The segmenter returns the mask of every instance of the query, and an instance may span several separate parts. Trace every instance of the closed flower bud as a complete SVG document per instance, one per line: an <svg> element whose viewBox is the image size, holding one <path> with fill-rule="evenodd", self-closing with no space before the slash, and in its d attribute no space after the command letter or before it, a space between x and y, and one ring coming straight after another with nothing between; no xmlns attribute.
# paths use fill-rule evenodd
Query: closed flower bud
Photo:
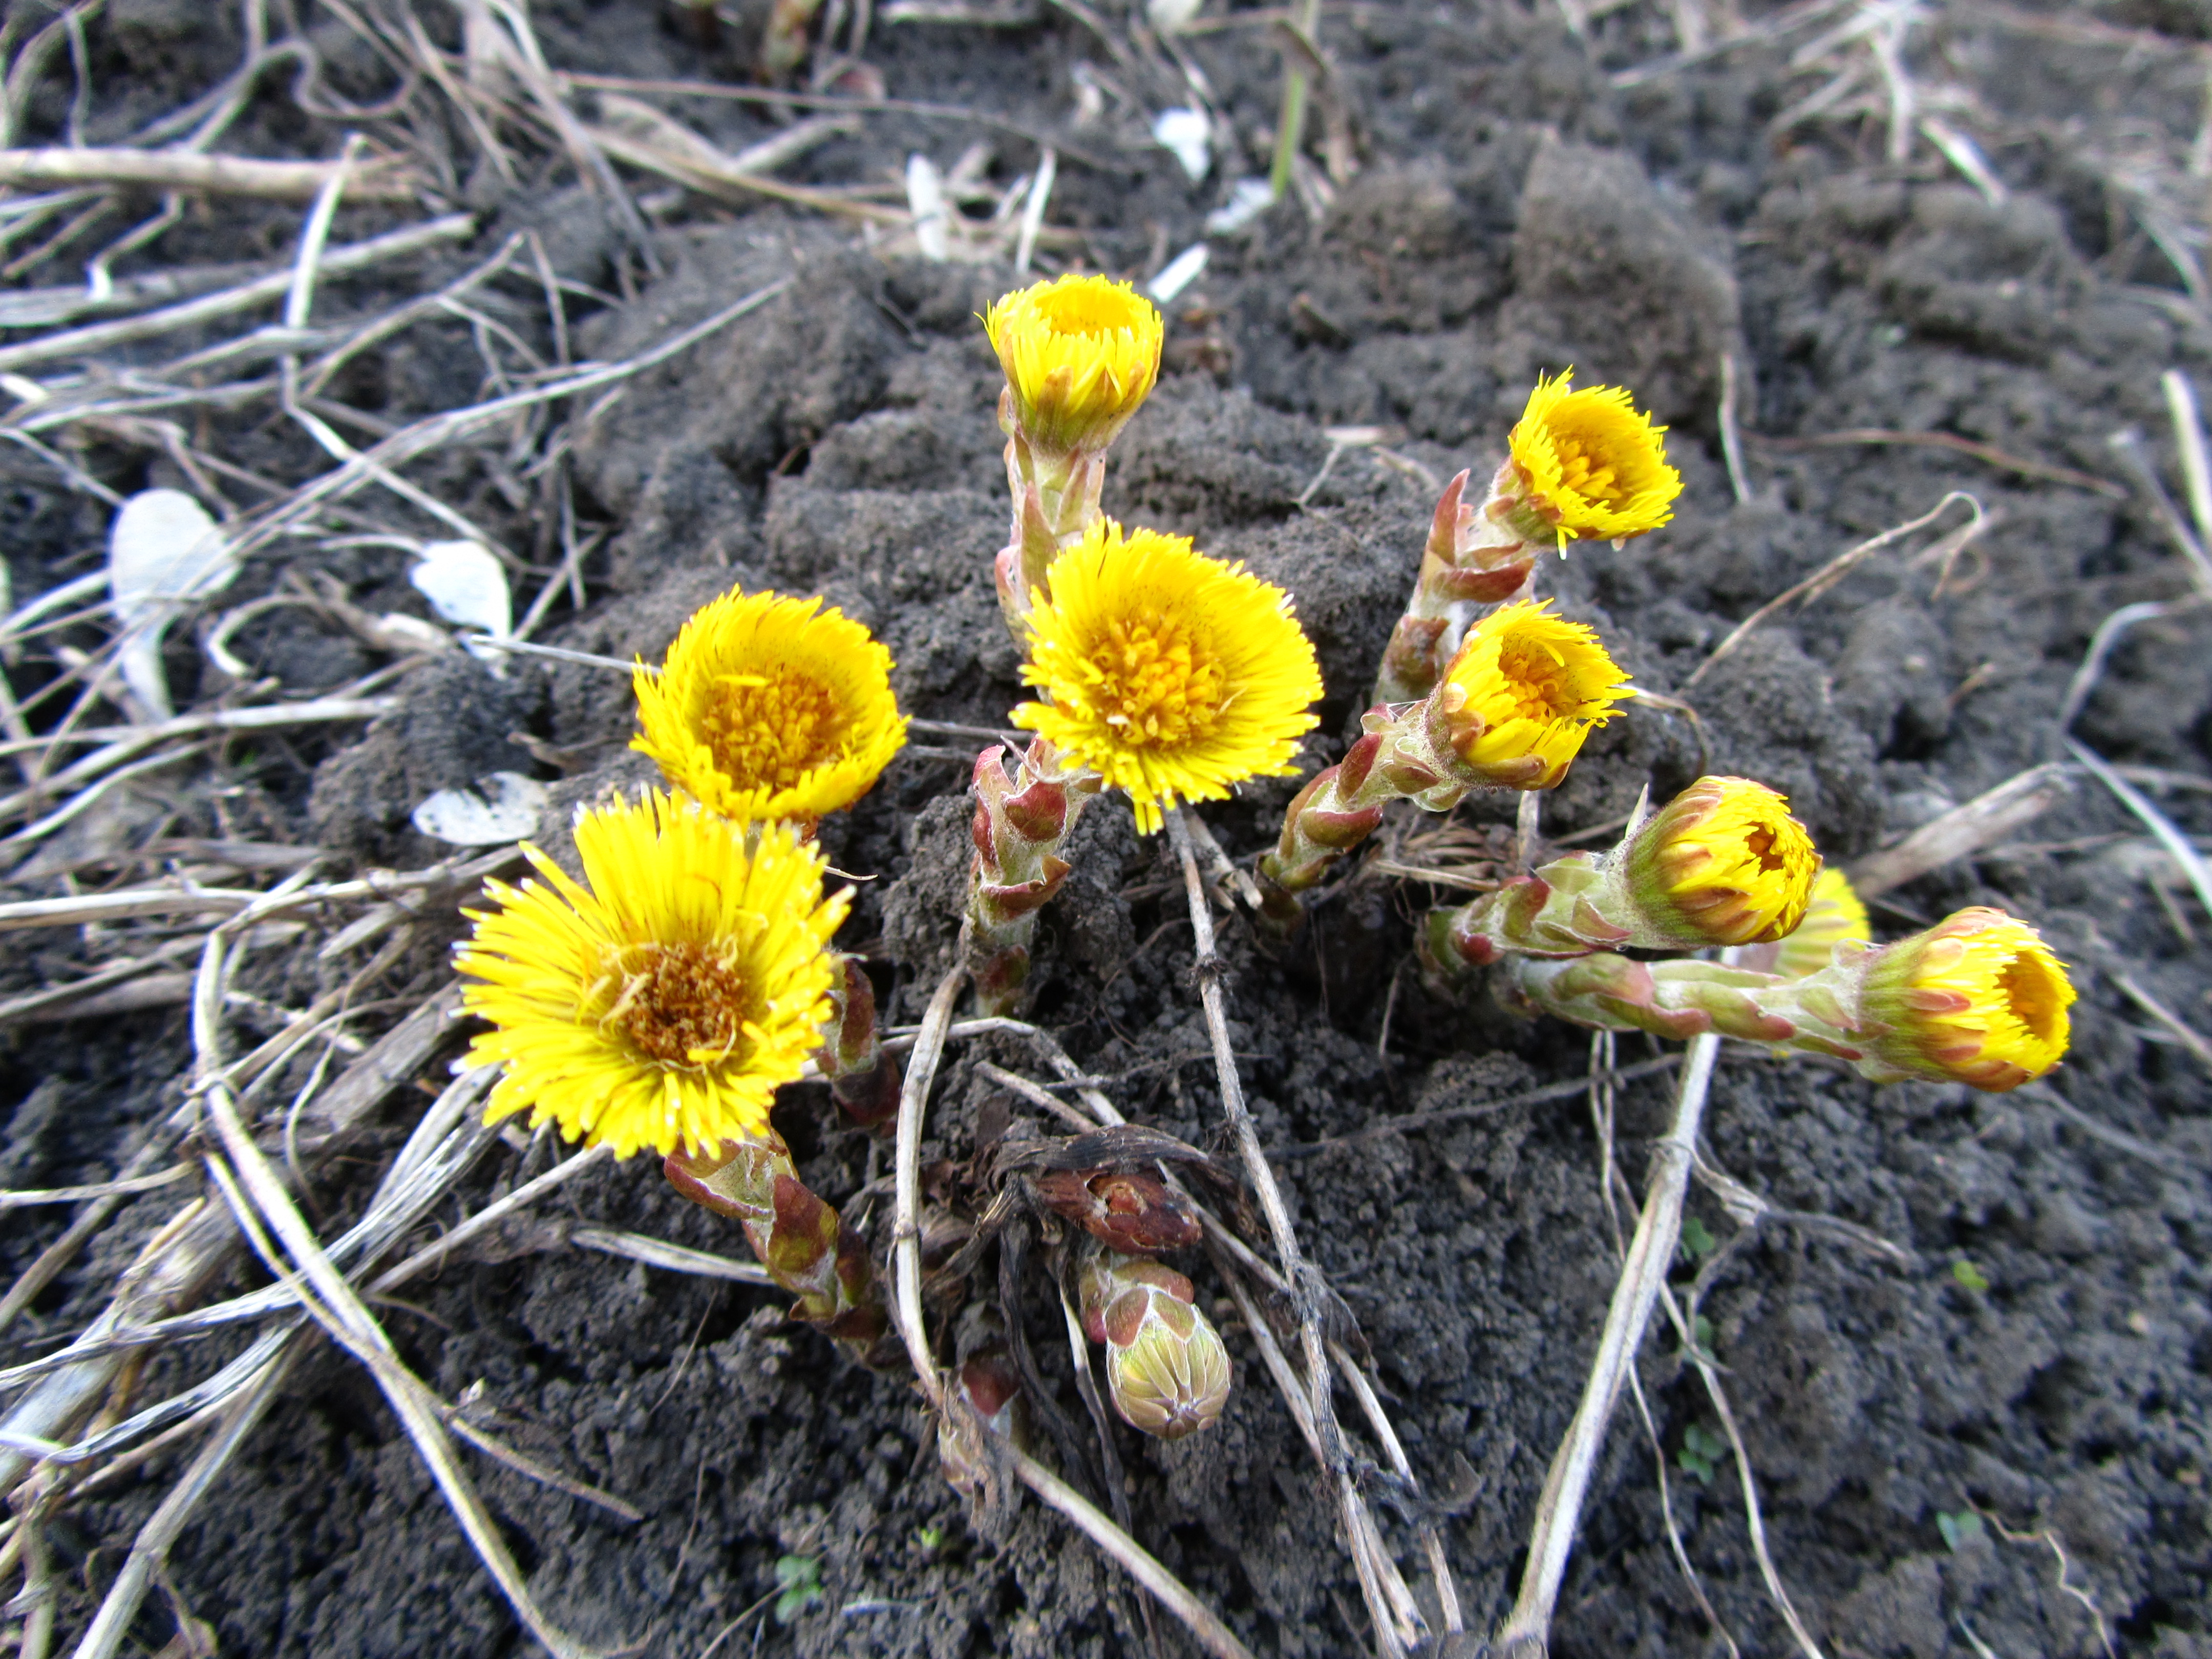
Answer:
<svg viewBox="0 0 2212 1659"><path fill-rule="evenodd" d="M1550 601L1514 603L1491 613L1469 632L1432 698L1452 751L1486 782L1523 790L1556 787L1590 732L1612 718L1618 702L1634 694L1591 629L1551 614Z"/></svg>
<svg viewBox="0 0 2212 1659"><path fill-rule="evenodd" d="M1901 1077L1962 1082L1986 1091L2002 1091L2041 1077L2056 1066L2069 1043L2069 1007L2076 997L2064 969L2033 927L1993 908L1974 907L1957 912L1936 927L1875 952L1866 958L1861 1005L1874 1056Z"/></svg>
<svg viewBox="0 0 2212 1659"><path fill-rule="evenodd" d="M1154 388L1165 331L1158 309L1129 284L1097 276L1069 275L1006 295L990 307L984 323L1006 376L1012 428L1033 446L1048 452L1103 451Z"/></svg>
<svg viewBox="0 0 2212 1659"><path fill-rule="evenodd" d="M1225 1404L1231 1384L1231 1364L1219 1336L1194 1304L1194 1291L1188 1279L1155 1261L1103 1250L1082 1270L1081 1286L1084 1318L1088 1335L1106 1345L1109 1392L1117 1411L1132 1426L1161 1439L1174 1440L1212 1424Z"/></svg>
<svg viewBox="0 0 2212 1659"><path fill-rule="evenodd" d="M1870 938L1870 924L1865 908L1841 869L1825 866L1814 883L1808 908L1799 926L1776 946L1772 971L1790 979L1801 978L1828 967L1839 944L1866 945Z"/></svg>
<svg viewBox="0 0 2212 1659"><path fill-rule="evenodd" d="M1702 777L1637 830L1615 856L1627 898L1644 926L1635 928L1634 944L1652 948L1695 949L1768 943L1792 933L1805 915L1821 861L1802 825L1788 814L1786 799L1764 785L1734 777Z"/></svg>

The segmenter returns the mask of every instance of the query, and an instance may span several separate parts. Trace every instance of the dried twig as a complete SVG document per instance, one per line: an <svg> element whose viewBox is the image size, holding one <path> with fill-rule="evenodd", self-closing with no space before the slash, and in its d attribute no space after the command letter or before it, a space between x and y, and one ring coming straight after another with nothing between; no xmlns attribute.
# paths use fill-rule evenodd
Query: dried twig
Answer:
<svg viewBox="0 0 2212 1659"><path fill-rule="evenodd" d="M1850 866L1850 882L1863 896L1872 896L1905 884L1936 868L1993 845L2070 793L2068 769L2062 763L2049 763L2024 770L1991 789L1922 826L1894 847L1869 855Z"/></svg>
<svg viewBox="0 0 2212 1659"><path fill-rule="evenodd" d="M276 161L184 151L86 148L0 150L0 185L44 188L107 185L246 196L301 204L312 199L342 164L333 161ZM356 199L388 203L410 203L426 192L427 182L398 157L379 157L347 186Z"/></svg>

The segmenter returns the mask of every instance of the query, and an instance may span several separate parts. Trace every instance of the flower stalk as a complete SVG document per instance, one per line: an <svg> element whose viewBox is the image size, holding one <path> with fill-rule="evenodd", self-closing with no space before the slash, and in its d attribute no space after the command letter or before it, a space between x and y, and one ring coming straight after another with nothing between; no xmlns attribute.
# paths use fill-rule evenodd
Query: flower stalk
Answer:
<svg viewBox="0 0 2212 1659"><path fill-rule="evenodd" d="M1363 733L1340 763L1310 780L1289 805L1278 848L1258 863L1264 914L1285 930L1299 920L1297 894L1318 883L1334 863L1375 831L1389 801L1408 799L1426 811L1445 812L1478 788L1544 789L1558 785L1589 732L1613 717L1616 702L1632 694L1591 629L1550 615L1547 602L1513 604L1489 615L1468 635L1437 689L1416 702L1380 705L1362 716Z"/></svg>
<svg viewBox="0 0 2212 1659"><path fill-rule="evenodd" d="M1384 652L1373 699L1384 703L1417 700L1433 690L1449 659L1451 623L1471 606L1495 605L1525 594L1534 569L1535 545L1519 529L1509 525L1504 509L1515 473L1510 459L1500 468L1480 510L1462 499L1472 473L1464 469L1446 485L1437 507L1425 549L1416 589Z"/></svg>
<svg viewBox="0 0 2212 1659"><path fill-rule="evenodd" d="M1231 1364L1218 1334L1196 1305L1190 1279L1155 1261L1101 1249L1085 1264L1079 1277L1081 1309L1086 1334L1106 1346L1109 1392L1117 1412L1130 1425L1163 1440L1176 1439L1212 1424L1224 1407L1231 1384Z"/></svg>
<svg viewBox="0 0 2212 1659"><path fill-rule="evenodd" d="M772 1128L763 1127L702 1156L679 1150L665 1158L663 1172L676 1192L696 1204L740 1223L756 1255L778 1285L798 1297L790 1316L816 1326L863 1359L887 1330L887 1316L876 1272L864 1241L843 1224L837 1211L799 1182L788 1147Z"/></svg>
<svg viewBox="0 0 2212 1659"><path fill-rule="evenodd" d="M1560 960L1520 955L1509 957L1501 993L1511 1005L1598 1029L1644 1030L1662 1037L1684 1039L1706 1032L1839 1058L1871 1081L1951 1081L1992 1093L2008 1091L2046 1074L2063 1055L2070 1036L2067 1010L2075 995L2064 969L2033 928L1997 910L1978 907L1960 910L1934 927L1880 948L1838 944L1831 966L1800 979L1697 960L1644 963L1607 951Z"/></svg>
<svg viewBox="0 0 2212 1659"><path fill-rule="evenodd" d="M1019 1006L1029 981L1031 948L1040 908L1057 893L1072 866L1061 854L1085 803L1102 786L1097 775L1070 766L1049 738L1033 738L1011 777L1006 769L1004 749L995 745L979 754L972 782L977 805L970 830L975 849L962 937L963 958L975 982L979 1006L988 1015L1009 1015Z"/></svg>
<svg viewBox="0 0 2212 1659"><path fill-rule="evenodd" d="M842 957L842 978L829 991L832 1013L823 1027L823 1041L814 1054L817 1070L830 1086L833 1097L857 1126L887 1133L897 1112L902 1079L897 1060L882 1051L872 983L858 957Z"/></svg>

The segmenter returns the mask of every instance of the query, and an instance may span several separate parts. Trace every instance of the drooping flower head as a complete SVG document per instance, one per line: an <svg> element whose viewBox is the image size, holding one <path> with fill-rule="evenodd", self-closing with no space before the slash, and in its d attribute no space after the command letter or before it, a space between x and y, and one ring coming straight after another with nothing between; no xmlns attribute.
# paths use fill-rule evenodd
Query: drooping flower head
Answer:
<svg viewBox="0 0 2212 1659"><path fill-rule="evenodd" d="M567 1139L609 1144L621 1158L647 1147L665 1156L680 1145L696 1156L765 1126L775 1088L796 1079L820 1039L838 961L825 949L850 903L848 891L823 896L823 856L790 824L739 825L678 796L653 791L643 800L587 808L574 830L586 878L580 885L533 846L524 848L542 881L487 884L496 908L473 913L474 933L457 949L457 968L478 981L464 992L464 1008L493 1024L472 1041L470 1062L505 1066L485 1111L490 1121L527 1109L532 1127L552 1121Z"/></svg>
<svg viewBox="0 0 2212 1659"><path fill-rule="evenodd" d="M1644 533L1669 522L1671 504L1682 488L1680 474L1665 460L1664 430L1637 409L1625 387L1571 388L1572 369L1548 380L1540 375L1508 445L1529 510L1555 532L1559 548L1576 538L1620 539Z"/></svg>
<svg viewBox="0 0 2212 1659"><path fill-rule="evenodd" d="M1522 789L1549 788L1558 785L1590 731L1611 719L1618 702L1634 694L1592 629L1552 615L1547 601L1510 604L1492 611L1470 629L1433 696L1456 754L1496 784Z"/></svg>
<svg viewBox="0 0 2212 1659"><path fill-rule="evenodd" d="M2076 997L2064 969L2033 927L1993 908L1972 907L1956 912L1937 926L1875 952L1868 961L1862 1006L1874 1029L1874 1052L1901 1075L1961 1082L1991 1093L2006 1091L2047 1074L2064 1054L2070 1037L2068 1008Z"/></svg>
<svg viewBox="0 0 2212 1659"><path fill-rule="evenodd" d="M1130 794L1140 833L1153 833L1176 800L1225 799L1231 785L1255 776L1287 775L1299 736L1316 723L1309 708L1322 690L1316 658L1292 613L1288 595L1236 565L1202 556L1186 539L1100 520L1048 569L1049 592L1036 589L1026 620L1031 650L1022 677L1050 699L1021 705L1012 715L1014 725L1042 733L1068 758Z"/></svg>
<svg viewBox="0 0 2212 1659"><path fill-rule="evenodd" d="M1052 452L1103 451L1154 388L1165 331L1158 307L1126 282L1073 274L1006 295L990 307L984 323L1011 389L1014 420L1030 441Z"/></svg>
<svg viewBox="0 0 2212 1659"><path fill-rule="evenodd" d="M738 820L778 819L808 825L864 794L904 744L906 726L889 684L890 653L864 629L816 599L732 591L701 607L683 626L658 676L641 665L634 680L641 730L631 746L654 758L671 783L714 811Z"/></svg>
<svg viewBox="0 0 2212 1659"><path fill-rule="evenodd" d="M1868 912L1843 872L1833 866L1823 866L1815 882L1803 920L1779 945L1773 970L1787 978L1800 978L1829 966L1838 943L1866 944L1871 937Z"/></svg>
<svg viewBox="0 0 2212 1659"><path fill-rule="evenodd" d="M1191 1280L1157 1261L1107 1251L1086 1262L1079 1279L1087 1335L1107 1346L1108 1393L1123 1419L1147 1434L1171 1442L1218 1420L1230 1391L1232 1369L1220 1337L1196 1305Z"/></svg>
<svg viewBox="0 0 2212 1659"><path fill-rule="evenodd" d="M1749 945L1773 941L1794 932L1805 915L1821 861L1807 831L1788 811L1787 799L1760 784L1740 778L1707 776L1680 793L1639 830L1625 851L1625 875L1636 903L1682 949Z"/></svg>

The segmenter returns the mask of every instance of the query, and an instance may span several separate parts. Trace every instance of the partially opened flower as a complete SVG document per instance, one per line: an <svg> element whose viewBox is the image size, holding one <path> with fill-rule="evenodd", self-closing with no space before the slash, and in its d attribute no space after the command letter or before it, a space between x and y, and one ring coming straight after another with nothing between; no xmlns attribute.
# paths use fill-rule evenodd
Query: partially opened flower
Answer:
<svg viewBox="0 0 2212 1659"><path fill-rule="evenodd" d="M1936 927L1875 952L1868 961L1861 1005L1874 1038L1872 1051L1899 1075L1962 1082L1984 1091L2001 1091L2041 1077L2055 1066L2069 1045L2069 1007L2077 997L2064 969L2033 927L1996 908L1972 907L1954 913Z"/></svg>
<svg viewBox="0 0 2212 1659"><path fill-rule="evenodd" d="M1680 475L1666 462L1662 428L1637 409L1625 387L1572 389L1572 370L1539 380L1508 441L1527 511L1555 534L1559 546L1580 538L1619 539L1642 534L1669 522L1672 502L1682 489Z"/></svg>
<svg viewBox="0 0 2212 1659"><path fill-rule="evenodd" d="M1494 783L1521 789L1553 787L1559 781L1591 730L1611 720L1617 703L1635 694L1591 629L1551 614L1547 601L1510 604L1488 614L1468 633L1434 695L1455 754Z"/></svg>
<svg viewBox="0 0 2212 1659"><path fill-rule="evenodd" d="M1741 778L1706 776L1674 797L1622 848L1622 876L1635 908L1657 925L1656 931L1676 949L1764 944L1791 933L1804 918L1821 861L1805 828L1789 814L1787 799L1762 785Z"/></svg>
<svg viewBox="0 0 2212 1659"><path fill-rule="evenodd" d="M496 908L473 913L474 933L457 949L457 968L477 981L464 992L464 1007L494 1027L473 1039L469 1061L505 1066L486 1108L489 1121L527 1109L532 1127L551 1121L567 1139L607 1144L622 1158L645 1148L704 1154L765 1126L775 1088L797 1079L820 1037L839 963L825 948L849 906L848 891L823 896L823 856L790 824L738 825L678 796L653 792L640 801L594 807L580 813L574 832L586 879L580 885L533 846L524 848L542 881L487 884Z"/></svg>
<svg viewBox="0 0 2212 1659"><path fill-rule="evenodd" d="M1052 451L1103 451L1152 390L1157 380L1164 336L1164 319L1152 302L1124 281L1071 274L1006 295L990 307L984 323L1012 393L1013 420L1028 441Z"/></svg>
<svg viewBox="0 0 2212 1659"><path fill-rule="evenodd" d="M1830 966L1835 945L1844 943L1865 944L1872 938L1868 912L1843 872L1833 866L1824 866L1814 884L1803 921L1778 947L1773 970L1787 978L1800 978Z"/></svg>
<svg viewBox="0 0 2212 1659"><path fill-rule="evenodd" d="M1190 540L1101 520L1049 568L1049 592L1036 591L1026 620L1031 649L1023 678L1051 701L1023 704L1012 714L1014 725L1040 732L1068 758L1130 794L1140 833L1153 833L1176 800L1224 799L1231 785L1255 776L1288 775L1299 737L1316 723L1310 707L1323 690L1316 656L1291 611L1289 595L1243 569L1195 552Z"/></svg>
<svg viewBox="0 0 2212 1659"><path fill-rule="evenodd" d="M738 820L779 819L808 825L863 795L904 744L906 726L889 684L890 654L866 629L816 599L734 591L707 604L684 623L657 676L641 666L634 679L641 731L631 746L654 758L671 783L717 813Z"/></svg>

